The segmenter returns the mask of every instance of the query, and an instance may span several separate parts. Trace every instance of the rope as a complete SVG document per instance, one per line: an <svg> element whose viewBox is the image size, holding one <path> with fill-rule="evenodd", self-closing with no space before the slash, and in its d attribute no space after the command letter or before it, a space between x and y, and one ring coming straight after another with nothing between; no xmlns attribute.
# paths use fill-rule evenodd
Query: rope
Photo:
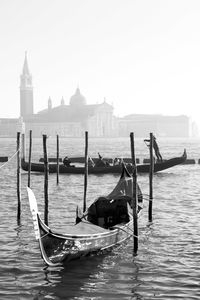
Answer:
<svg viewBox="0 0 200 300"><path fill-rule="evenodd" d="M122 228L117 226L113 226L114 229L118 229L123 231L127 233L127 234L131 234L129 233L128 232L128 231ZM133 233L135 232L131 229L131 228L126 225L125 225L127 228L128 229ZM133 234L132 236L137 238L138 240L139 237Z"/></svg>
<svg viewBox="0 0 200 300"><path fill-rule="evenodd" d="M143 200L148 201L153 201L148 199L150 198L147 198L150 196L148 194L144 194L143 192ZM158 200L162 200L162 199L166 200L170 200L171 199L161 198L161 196L159 197L155 197L154 195L153 199ZM147 197L144 197L144 195L147 196Z"/></svg>
<svg viewBox="0 0 200 300"><path fill-rule="evenodd" d="M0 169L6 166L16 155L19 151L21 149L18 150L9 158L7 162L5 162L2 166L1 164Z"/></svg>
<svg viewBox="0 0 200 300"><path fill-rule="evenodd" d="M143 200L148 201L153 201L153 199L145 198L143 196Z"/></svg>

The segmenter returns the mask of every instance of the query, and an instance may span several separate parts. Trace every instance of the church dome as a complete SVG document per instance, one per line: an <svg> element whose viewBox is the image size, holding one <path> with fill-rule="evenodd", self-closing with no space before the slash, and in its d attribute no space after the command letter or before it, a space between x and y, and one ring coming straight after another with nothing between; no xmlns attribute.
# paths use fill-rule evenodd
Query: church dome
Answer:
<svg viewBox="0 0 200 300"><path fill-rule="evenodd" d="M82 94L81 96L80 90L81 89L77 88L75 93L70 99L70 105L77 106L87 105L86 104L86 100L84 96Z"/></svg>

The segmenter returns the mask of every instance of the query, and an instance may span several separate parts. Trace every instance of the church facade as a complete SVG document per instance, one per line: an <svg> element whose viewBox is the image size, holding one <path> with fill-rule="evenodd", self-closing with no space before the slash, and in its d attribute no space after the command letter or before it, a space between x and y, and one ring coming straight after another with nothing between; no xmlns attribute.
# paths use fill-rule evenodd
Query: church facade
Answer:
<svg viewBox="0 0 200 300"><path fill-rule="evenodd" d="M70 99L69 104L66 105L63 97L59 106L53 107L51 98L49 98L47 108L34 115L33 108L33 96L32 77L29 70L26 56L25 59L22 74L20 78L20 113L25 123L26 131L32 130L33 136L41 136L41 134L54 135L58 134L62 137L79 137L84 136L85 131L88 131L91 137L110 137L116 135L116 122L113 113L113 106L107 103L105 100L99 104L88 105L85 97L81 93L78 87Z"/></svg>
<svg viewBox="0 0 200 300"><path fill-rule="evenodd" d="M114 136L116 131L115 128L115 124L113 116L113 107L105 101L100 104L91 105L87 105L85 99L82 95L79 88L77 88L74 95L70 99L69 105L65 104L63 97L59 106L52 107L52 102L49 97L48 104L48 108L44 110L32 115L27 118L25 117L26 130L32 130L34 136L40 136L41 134L54 135L58 134L62 137L79 137L84 136L85 131L88 131L91 137L105 137Z"/></svg>

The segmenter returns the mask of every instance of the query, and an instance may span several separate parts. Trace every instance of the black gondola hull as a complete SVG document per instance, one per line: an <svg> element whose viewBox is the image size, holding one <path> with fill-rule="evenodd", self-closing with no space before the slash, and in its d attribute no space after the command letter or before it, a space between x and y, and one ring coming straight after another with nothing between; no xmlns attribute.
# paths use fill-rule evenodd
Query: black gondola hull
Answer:
<svg viewBox="0 0 200 300"><path fill-rule="evenodd" d="M156 162L154 165L154 173L162 171L180 164L184 163L187 157L185 151L182 156L173 158L160 162ZM112 166L98 167L88 167L88 174L120 174L122 171L122 165L113 165L115 166L110 165ZM67 167L60 163L59 168L59 173L74 174L84 174L85 172L85 167L83 166L71 166ZM31 163L31 171L38 172L44 172L44 164L42 163ZM149 173L150 164L138 164L137 167L137 172L140 173ZM49 169L49 173L56 173L57 171L57 164L55 163L49 163L48 165ZM21 166L23 170L28 171L28 168L29 164L23 158L21 161ZM127 168L129 172L132 172L132 165L130 164L126 164L126 168Z"/></svg>
<svg viewBox="0 0 200 300"><path fill-rule="evenodd" d="M130 238L132 234L133 221L132 220L120 228L112 229L114 230L105 230L105 232L95 233L97 234L73 235L75 234L67 235L61 235L52 233L48 227L47 228L38 215L39 235L39 242L40 246L41 254L45 262L49 265L55 266L64 263L71 261L90 254L99 252L104 250L108 250ZM94 225L88 223L88 227Z"/></svg>

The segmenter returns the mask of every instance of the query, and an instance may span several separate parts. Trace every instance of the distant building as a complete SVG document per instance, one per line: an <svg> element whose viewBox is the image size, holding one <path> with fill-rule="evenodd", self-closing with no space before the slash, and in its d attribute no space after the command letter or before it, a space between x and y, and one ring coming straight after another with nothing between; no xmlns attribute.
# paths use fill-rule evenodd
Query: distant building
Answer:
<svg viewBox="0 0 200 300"><path fill-rule="evenodd" d="M113 107L105 101L100 104L87 105L85 97L80 93L80 89L77 87L75 94L70 99L69 105L65 104L64 98L61 99L61 103L58 107L53 107L51 98L49 96L47 109L42 110L36 114L33 113L33 94L32 77L29 70L27 59L27 55L25 55L25 59L22 74L20 78L20 114L25 123L26 131L32 130L34 136L41 136L41 134L55 135L77 137L83 136L86 130L90 132L90 136L103 137L115 135L115 127L113 115Z"/></svg>
<svg viewBox="0 0 200 300"><path fill-rule="evenodd" d="M17 132L25 132L25 125L22 119L23 118L1 118L0 121L0 137L16 137Z"/></svg>
<svg viewBox="0 0 200 300"><path fill-rule="evenodd" d="M199 129L196 122L192 121L191 124L190 129L191 127L191 131L190 135L193 137L198 137L199 135Z"/></svg>
<svg viewBox="0 0 200 300"><path fill-rule="evenodd" d="M51 97L47 102L47 108L34 114L34 100L33 93L32 76L29 70L26 53L22 71L20 78L20 119L0 119L0 136L16 136L16 131L26 131L27 134L31 129L33 137L39 137L43 134L54 136L58 134L62 137L79 137L84 136L84 132L88 131L90 137L125 137L129 136L130 132L134 132L136 137L145 137L152 131L156 136L169 137L189 137L194 130L194 124L192 131L189 118L186 116L169 116L157 115L131 114L121 118L114 116L113 111L114 107L105 101L99 104L87 104L86 98L82 95L79 88L76 89L75 93L69 100L69 104L66 105L63 97L59 106L53 107Z"/></svg>
<svg viewBox="0 0 200 300"><path fill-rule="evenodd" d="M189 137L190 133L190 121L188 117L183 115L177 116L150 115L140 114L132 114L118 120L119 126L119 136L126 136L132 131L134 132L136 137L142 137L146 136L151 132L158 136L163 137Z"/></svg>
<svg viewBox="0 0 200 300"><path fill-rule="evenodd" d="M66 136L77 137L84 136L84 132L88 131L91 137L100 137L115 136L115 127L113 115L113 107L105 101L100 104L87 105L85 97L80 93L80 89L77 88L74 95L70 99L69 105L66 105L63 97L61 100L61 104L56 107L52 107L52 101L50 97L48 100L48 105L47 109L45 109L29 117L26 121L26 130L32 130L35 136L39 136L43 133L47 133L49 135L54 135L58 134L61 136L68 137Z"/></svg>

